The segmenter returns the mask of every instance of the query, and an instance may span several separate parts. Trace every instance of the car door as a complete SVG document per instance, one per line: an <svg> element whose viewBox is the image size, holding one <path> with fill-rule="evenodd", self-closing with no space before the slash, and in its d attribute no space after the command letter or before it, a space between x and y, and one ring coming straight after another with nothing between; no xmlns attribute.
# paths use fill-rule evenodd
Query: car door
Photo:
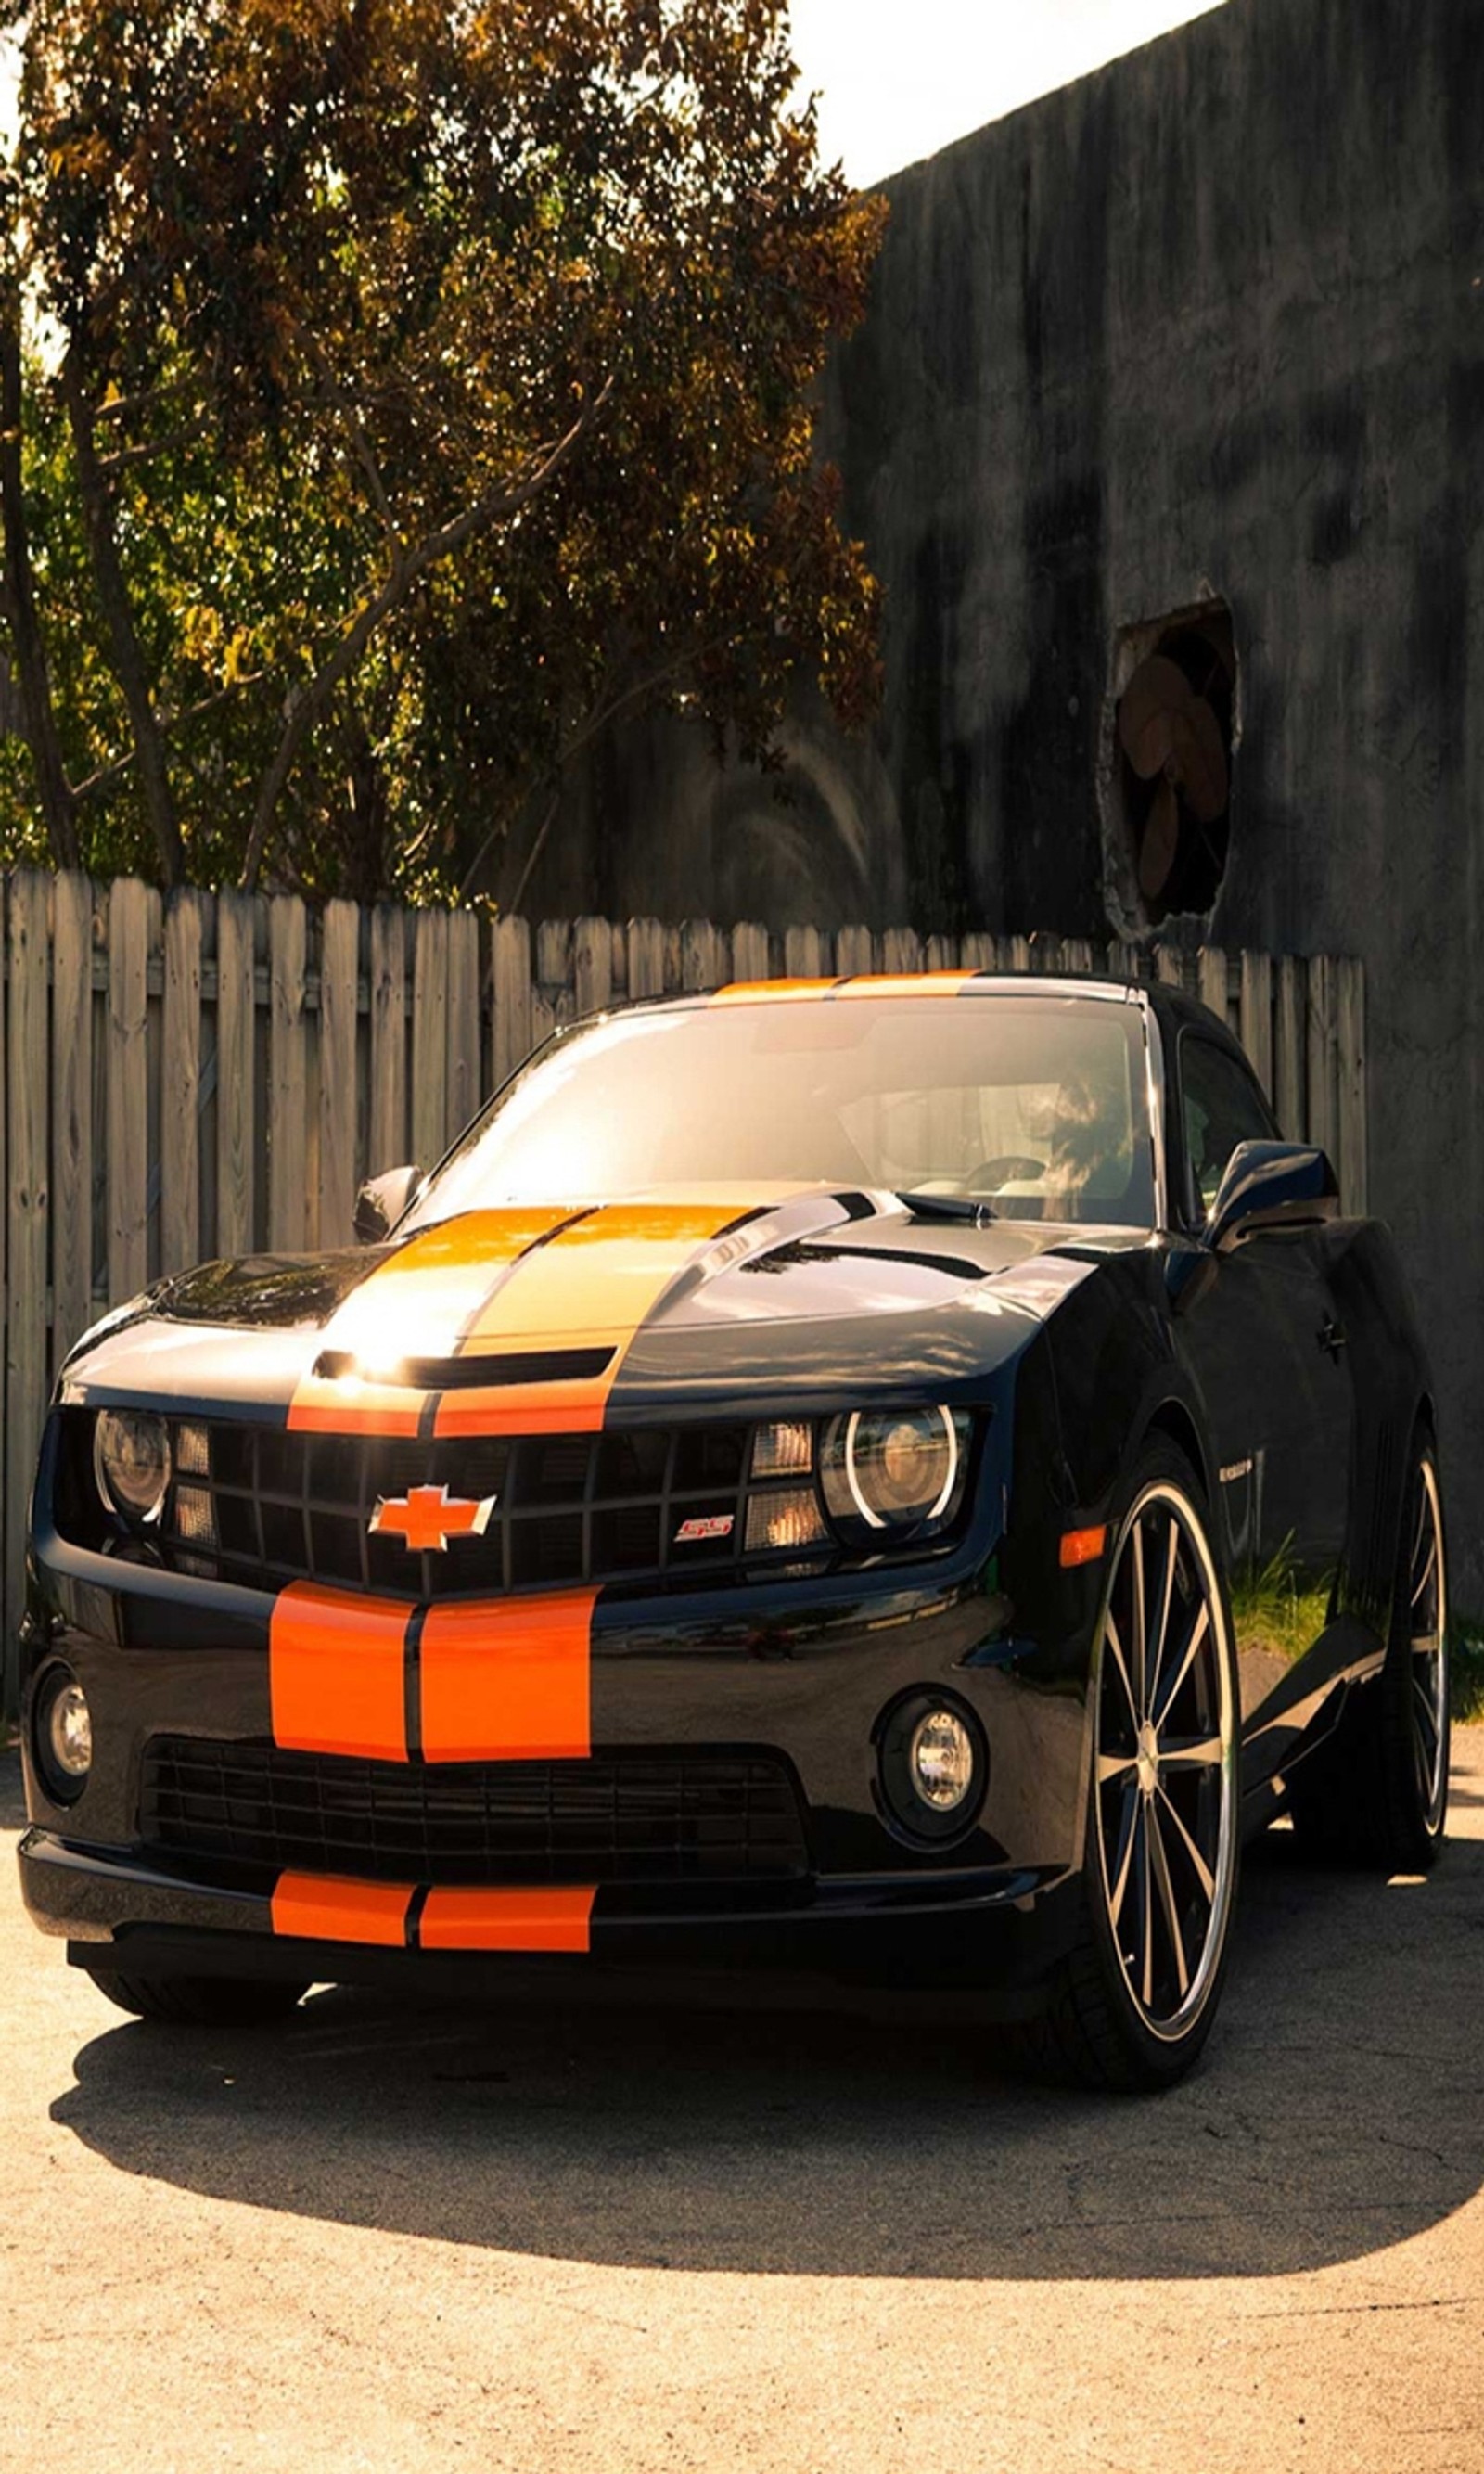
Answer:
<svg viewBox="0 0 1484 2474"><path fill-rule="evenodd" d="M1351 1413L1350 1374L1318 1239L1313 1231L1277 1229L1253 1233L1233 1251L1214 1259L1214 1273L1185 1322L1184 1346L1204 1401L1218 1458L1219 1522L1227 1549L1246 1719L1284 1683L1294 1663L1326 1623L1344 1540L1348 1502ZM1236 1052L1188 1028L1178 1045L1179 1119L1185 1158L1185 1208L1193 1230L1203 1225L1231 1153L1242 1140L1274 1140L1277 1130L1256 1080Z"/></svg>

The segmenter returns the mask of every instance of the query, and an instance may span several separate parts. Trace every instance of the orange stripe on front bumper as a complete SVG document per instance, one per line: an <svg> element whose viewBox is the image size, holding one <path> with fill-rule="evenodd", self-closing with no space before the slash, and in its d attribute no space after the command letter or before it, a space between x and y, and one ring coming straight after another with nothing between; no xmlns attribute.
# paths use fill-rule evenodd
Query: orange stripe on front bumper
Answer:
<svg viewBox="0 0 1484 2474"><path fill-rule="evenodd" d="M365 1882L334 1877L283 1873L271 1900L272 1928L276 1935L399 1947L404 1944L406 1916L413 1894L411 1886Z"/></svg>
<svg viewBox="0 0 1484 2474"><path fill-rule="evenodd" d="M425 1616L420 1644L422 1747L426 1761L585 1758L591 1755L591 1633L596 1589L585 1589L527 1599L432 1605Z"/></svg>
<svg viewBox="0 0 1484 2474"><path fill-rule="evenodd" d="M403 1760L407 1758L404 1685L404 1646L411 1607L408 1603L338 1592L312 1583L294 1583L274 1602L269 1639L270 1695L274 1742L283 1748Z"/></svg>
<svg viewBox="0 0 1484 2474"><path fill-rule="evenodd" d="M596 1893L593 1888L537 1887L507 1889L453 1887L430 1889L422 1911L418 1939L424 1950L588 1952L591 1945L591 1919Z"/></svg>

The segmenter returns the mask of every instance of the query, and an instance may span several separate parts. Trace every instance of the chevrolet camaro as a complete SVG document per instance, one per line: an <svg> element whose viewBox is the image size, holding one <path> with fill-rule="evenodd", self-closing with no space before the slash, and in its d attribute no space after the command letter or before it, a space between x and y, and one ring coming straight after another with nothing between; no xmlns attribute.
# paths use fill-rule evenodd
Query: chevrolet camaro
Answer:
<svg viewBox="0 0 1484 2474"><path fill-rule="evenodd" d="M1431 1385L1401 1273L1382 1225L1343 1216L1324 1152L1283 1140L1239 1044L1211 1013L1165 986L961 974L752 985L620 1009L562 1031L502 1089L431 1175L396 1170L361 1190L354 1249L212 1264L161 1282L96 1325L61 1369L35 1488L21 1714L30 1819L20 1870L32 1916L124 2008L162 2022L269 2021L327 1979L499 1994L515 1953L561 1966L775 1966L972 1997L1048 2072L1124 2089L1158 2088L1189 2067L1211 2026L1229 1957L1244 1841L1281 1813L1321 1856L1424 1868L1445 1830L1448 1728L1444 1537Z"/></svg>

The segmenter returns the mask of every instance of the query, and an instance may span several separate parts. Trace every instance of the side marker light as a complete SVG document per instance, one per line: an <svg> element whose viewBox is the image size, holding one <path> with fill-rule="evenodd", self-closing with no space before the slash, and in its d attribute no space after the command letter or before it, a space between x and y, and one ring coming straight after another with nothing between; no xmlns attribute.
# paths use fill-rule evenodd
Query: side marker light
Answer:
<svg viewBox="0 0 1484 2474"><path fill-rule="evenodd" d="M1100 1560L1105 1552L1107 1531L1106 1525L1065 1533L1060 1538L1059 1562L1062 1569L1073 1569Z"/></svg>

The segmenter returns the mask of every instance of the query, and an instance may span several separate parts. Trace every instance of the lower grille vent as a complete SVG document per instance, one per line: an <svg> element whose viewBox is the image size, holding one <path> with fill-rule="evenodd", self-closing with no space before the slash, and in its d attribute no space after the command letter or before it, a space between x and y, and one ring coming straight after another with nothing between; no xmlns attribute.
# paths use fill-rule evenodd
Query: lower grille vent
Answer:
<svg viewBox="0 0 1484 2474"><path fill-rule="evenodd" d="M589 1760L410 1765L282 1751L268 1745L158 1738L146 1750L139 1833L149 1848L228 1863L437 1885L561 1882L634 1884L800 1877L808 1867L800 1801L790 1770L772 1756L666 1753L601 1756Z"/></svg>

